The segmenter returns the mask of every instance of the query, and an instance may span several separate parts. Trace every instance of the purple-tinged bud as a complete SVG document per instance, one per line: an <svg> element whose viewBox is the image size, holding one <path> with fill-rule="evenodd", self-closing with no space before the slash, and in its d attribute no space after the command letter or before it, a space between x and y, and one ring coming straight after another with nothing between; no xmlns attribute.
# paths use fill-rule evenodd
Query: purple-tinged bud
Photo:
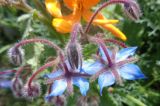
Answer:
<svg viewBox="0 0 160 106"><path fill-rule="evenodd" d="M21 98L22 97L22 93L21 90L23 87L23 83L21 79L16 77L17 78L13 78L12 80L12 84L11 87L13 94L16 98Z"/></svg>
<svg viewBox="0 0 160 106"><path fill-rule="evenodd" d="M15 47L13 47L9 49L8 54L9 58L11 63L17 66L22 64L24 59L24 51L21 47L17 48Z"/></svg>
<svg viewBox="0 0 160 106"><path fill-rule="evenodd" d="M67 57L70 65L72 69L79 69L77 68L81 67L82 63L82 55L81 50L82 52L81 47L81 45L77 42L72 42L74 43L69 43L66 50L67 54Z"/></svg>
<svg viewBox="0 0 160 106"><path fill-rule="evenodd" d="M41 88L39 83L37 82L32 82L30 87L29 85L28 87L28 83L23 87L22 92L23 95L26 99L31 100L32 100L37 97L40 96L41 92Z"/></svg>
<svg viewBox="0 0 160 106"><path fill-rule="evenodd" d="M124 11L127 16L131 19L134 20L138 20L140 18L141 14L141 10L138 4L135 0L129 0L129 2L124 4Z"/></svg>
<svg viewBox="0 0 160 106"><path fill-rule="evenodd" d="M76 23L73 27L71 34L71 37L69 42L66 48L67 56L69 63L71 67L71 68L75 69L79 69L77 68L81 67L82 63L82 56L81 47L78 41L77 42L77 37L79 32L81 28L81 25L78 23Z"/></svg>
<svg viewBox="0 0 160 106"><path fill-rule="evenodd" d="M77 99L77 104L75 105L80 106L99 106L99 101L100 101L98 96L88 96L84 97L82 96Z"/></svg>
<svg viewBox="0 0 160 106"><path fill-rule="evenodd" d="M65 95L60 95L62 96L51 97L48 102L51 104L54 104L56 106L66 106L66 99Z"/></svg>
<svg viewBox="0 0 160 106"><path fill-rule="evenodd" d="M77 100L77 101L76 105L79 106L88 106L87 99L87 97L80 96Z"/></svg>

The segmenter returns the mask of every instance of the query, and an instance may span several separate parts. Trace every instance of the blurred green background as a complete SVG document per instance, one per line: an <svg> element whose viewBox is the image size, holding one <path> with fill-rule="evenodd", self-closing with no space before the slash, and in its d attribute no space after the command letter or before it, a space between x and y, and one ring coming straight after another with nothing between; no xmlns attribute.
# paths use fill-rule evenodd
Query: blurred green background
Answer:
<svg viewBox="0 0 160 106"><path fill-rule="evenodd" d="M117 26L126 34L128 39L126 44L130 46L138 46L138 50L137 53L140 59L139 59L138 63L141 68L143 72L147 77L147 80L131 81L126 81L124 86L112 86L114 87L109 89L105 88L102 96L100 96L96 83L91 84L91 87L87 97L87 102L90 106L92 101L97 101L100 106L160 106L160 34L160 0L137 0L142 10L143 16L138 21L134 22L128 19L123 13L123 8L120 6L111 6L103 10L103 14L110 18L113 18L121 20ZM0 6L0 71L8 69L12 69L17 68L10 64L7 55L7 50L15 43L23 39L36 37L40 37L48 39L63 47L66 45L64 45L68 40L68 35L63 36L56 32L52 27L50 23L52 19L50 15L45 11L43 0L28 0L29 5L36 9L33 13L27 13L10 6ZM55 55L55 51L53 51L49 48L47 48L40 44L36 44L32 46L31 45L25 46L26 54L26 63L31 64L34 70L43 64L48 57ZM46 106L50 105L45 103L44 98L46 87L47 86L43 85L42 90L43 95L33 101L29 101L22 99L15 99L12 95L11 90L0 89L0 106ZM75 95L67 98L67 106L74 106L76 105L81 106L78 101L78 99L80 96L79 92L75 92ZM88 44L84 50L84 56L88 56L94 48ZM43 15L47 17L45 21L36 15L39 13L36 11L40 11ZM44 82L41 78L39 82ZM108 92L112 88L112 92ZM93 100L92 98L96 96ZM33 51L32 53L31 48Z"/></svg>

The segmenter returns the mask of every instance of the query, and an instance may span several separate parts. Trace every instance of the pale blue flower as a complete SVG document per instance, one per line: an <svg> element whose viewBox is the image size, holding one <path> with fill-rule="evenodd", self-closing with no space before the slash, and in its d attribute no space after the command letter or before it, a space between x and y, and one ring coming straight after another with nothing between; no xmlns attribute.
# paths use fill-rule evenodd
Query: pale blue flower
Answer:
<svg viewBox="0 0 160 106"><path fill-rule="evenodd" d="M100 46L99 52L100 52L98 60L97 60L91 64L86 64L86 69L85 72L94 76L91 78L95 79L98 78L98 83L100 87L100 92L102 96L102 91L104 87L110 86L114 84L116 81L120 83L121 83L121 76L123 79L130 80L134 80L139 79L146 78L144 74L141 71L138 65L131 63L133 62L137 59L132 56L134 55L137 48L138 47L131 47L125 48L117 52L116 49L110 50L111 49L107 49L104 51ZM105 51L107 51L110 59L111 61L108 61L107 57L105 53ZM108 63L110 62L110 66Z"/></svg>
<svg viewBox="0 0 160 106"><path fill-rule="evenodd" d="M74 85L78 87L79 87L80 91L83 96L86 96L86 94L89 89L89 83L87 79L83 77L88 77L89 75L84 73L83 70L84 72L85 67L80 68L73 70L67 60L64 64L61 64L61 67L59 69L54 72L50 74L47 74L43 77L49 78L48 82L53 82L51 89L51 92L46 97L47 100L54 96L59 96L63 94L66 89L67 89L67 90L72 92L73 89L72 85Z"/></svg>

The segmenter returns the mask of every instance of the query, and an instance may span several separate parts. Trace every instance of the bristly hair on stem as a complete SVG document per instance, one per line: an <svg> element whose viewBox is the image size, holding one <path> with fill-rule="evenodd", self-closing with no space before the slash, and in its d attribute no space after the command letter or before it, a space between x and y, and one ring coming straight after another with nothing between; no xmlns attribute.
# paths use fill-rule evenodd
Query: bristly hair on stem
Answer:
<svg viewBox="0 0 160 106"><path fill-rule="evenodd" d="M51 47L57 51L58 53L62 53L62 49L58 46L52 42L48 40L39 38L32 38L34 39L29 39L23 40L18 43L16 43L13 47L9 49L8 54L9 57L11 62L12 63L17 66L22 64L24 59L24 49L23 51L22 46L32 43L39 43L47 45Z"/></svg>
<svg viewBox="0 0 160 106"><path fill-rule="evenodd" d="M32 75L29 79L28 82L28 86L31 87L32 82L37 75L46 69L46 68L51 67L54 65L59 63L59 58L56 58L56 59L50 62L49 62L42 66L34 73Z"/></svg>

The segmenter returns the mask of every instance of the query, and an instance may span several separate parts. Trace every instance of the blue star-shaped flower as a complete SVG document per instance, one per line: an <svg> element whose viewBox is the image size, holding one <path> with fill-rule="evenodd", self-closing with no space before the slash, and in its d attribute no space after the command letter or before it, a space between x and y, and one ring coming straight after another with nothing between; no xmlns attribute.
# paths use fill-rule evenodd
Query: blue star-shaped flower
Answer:
<svg viewBox="0 0 160 106"><path fill-rule="evenodd" d="M115 48L111 50L106 48L105 46L100 46L99 53L100 51L99 56L96 56L97 61L90 64L84 63L84 64L86 68L84 71L89 74L94 76L91 78L94 79L98 78L98 83L100 87L100 93L102 96L102 91L104 87L110 86L114 84L116 81L121 84L122 82L121 77L127 80L134 80L139 79L146 78L144 74L142 73L140 69L137 65L132 63L133 62L137 60L133 55L134 55L137 48L138 47L131 47L125 48L121 50L118 53L118 49Z"/></svg>
<svg viewBox="0 0 160 106"><path fill-rule="evenodd" d="M66 89L70 92L68 93L72 93L73 89L73 85L77 85L75 86L79 87L80 91L83 96L85 96L89 88L89 83L87 79L82 77L87 77L91 75L86 74L83 72L82 71L86 68L82 66L81 68L76 69L72 69L68 61L61 64L60 63L59 69L50 74L47 74L44 76L50 79L46 82L48 83L52 83L53 82L51 89L51 90L50 94L46 96L46 100L47 100L51 99L49 98L55 96L59 96L63 94Z"/></svg>

